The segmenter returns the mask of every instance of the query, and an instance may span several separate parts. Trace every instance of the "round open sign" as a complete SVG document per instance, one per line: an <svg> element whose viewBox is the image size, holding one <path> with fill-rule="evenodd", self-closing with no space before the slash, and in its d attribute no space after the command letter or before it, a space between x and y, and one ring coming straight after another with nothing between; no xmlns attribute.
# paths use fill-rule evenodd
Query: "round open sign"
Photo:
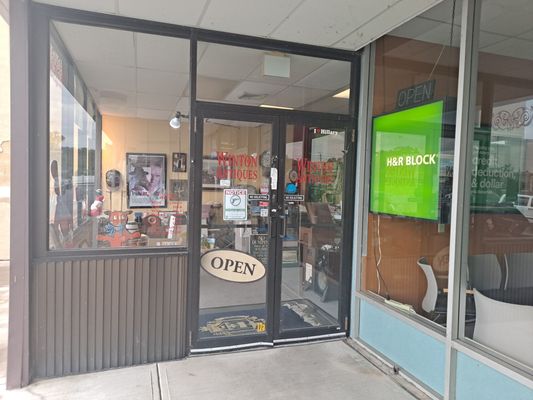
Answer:
<svg viewBox="0 0 533 400"><path fill-rule="evenodd" d="M210 274L216 277L227 281L234 282L245 283L254 282L264 277L266 272L266 268L259 260L252 256L243 252L232 250L226 250L212 250L204 253L200 260L202 268Z"/></svg>

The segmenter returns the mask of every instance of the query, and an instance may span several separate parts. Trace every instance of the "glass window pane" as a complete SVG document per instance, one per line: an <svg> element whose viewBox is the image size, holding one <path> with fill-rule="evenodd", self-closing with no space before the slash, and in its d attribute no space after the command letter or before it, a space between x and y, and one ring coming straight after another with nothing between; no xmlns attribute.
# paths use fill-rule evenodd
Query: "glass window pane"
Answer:
<svg viewBox="0 0 533 400"><path fill-rule="evenodd" d="M533 4L514 0L505 2L505 8L492 1L482 1L479 58L477 75L476 120L472 136L473 143L470 209L468 245L466 293L462 293L462 301L466 309L464 335L493 350L529 366L533 367L533 224L533 125L533 45L531 39L531 18L533 14ZM513 23L500 23L512 17Z"/></svg>
<svg viewBox="0 0 533 400"><path fill-rule="evenodd" d="M343 221L342 212L345 161L344 154L346 134L346 129L324 124L288 124L286 128L285 161L285 193L282 258L281 281L280 330L287 331L303 328L289 318L291 311L302 313L310 317L306 322L314 327L339 326L339 302L341 291L341 262Z"/></svg>
<svg viewBox="0 0 533 400"><path fill-rule="evenodd" d="M272 124L268 123L215 119L204 119L202 178L201 258L200 283L199 340L226 337L265 335L268 329L267 322L267 276L274 264L269 258L270 243L269 210L270 188L269 184L270 156L272 149ZM261 201L249 199L261 194L266 198Z"/></svg>
<svg viewBox="0 0 533 400"><path fill-rule="evenodd" d="M460 28L460 2L446 1L419 16L377 41L376 50L369 205L366 255L363 259L362 290L382 297L389 305L412 315L417 315L444 326L446 319L450 227L449 223L454 151L455 115Z"/></svg>
<svg viewBox="0 0 533 400"><path fill-rule="evenodd" d="M198 43L198 64L197 95L200 100L213 101L253 106L269 107L344 114L348 114L350 71L350 63L348 62L289 54L275 53L255 49L208 43Z"/></svg>
<svg viewBox="0 0 533 400"><path fill-rule="evenodd" d="M63 23L53 22L52 28L50 79L50 165L49 248L54 249L187 246L187 205L188 120L183 116L180 128L174 129L169 124L169 120L176 112L187 113L189 100L186 95L189 76L189 44L187 40ZM69 70L75 71L70 80L64 78L67 64ZM101 131L97 118L101 115Z"/></svg>

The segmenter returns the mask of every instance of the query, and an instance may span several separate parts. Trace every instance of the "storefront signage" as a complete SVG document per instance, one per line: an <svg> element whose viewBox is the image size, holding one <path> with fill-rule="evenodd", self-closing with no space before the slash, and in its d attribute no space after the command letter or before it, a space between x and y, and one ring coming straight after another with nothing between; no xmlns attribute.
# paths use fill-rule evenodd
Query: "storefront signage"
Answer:
<svg viewBox="0 0 533 400"><path fill-rule="evenodd" d="M443 129L443 115L444 105L443 101L439 101L379 116L373 119L372 155L370 201L370 208L371 212L434 220L439 219L440 171L441 137Z"/></svg>
<svg viewBox="0 0 533 400"><path fill-rule="evenodd" d="M434 96L436 80L431 80L403 89L398 92L396 105L397 109L405 108L421 104L432 100Z"/></svg>
<svg viewBox="0 0 533 400"><path fill-rule="evenodd" d="M223 216L223 220L228 221L240 221L247 220L247 189L224 189Z"/></svg>
<svg viewBox="0 0 533 400"><path fill-rule="evenodd" d="M217 160L218 164L217 171L217 177L220 179L228 179L226 178L242 180L256 180L258 177L258 158L256 155L240 154L233 154L225 152L217 152Z"/></svg>
<svg viewBox="0 0 533 400"><path fill-rule="evenodd" d="M209 274L221 279L232 282L247 283L254 282L264 277L266 272L264 264L256 258L248 254L238 251L232 250L219 249L209 251L203 254L200 261L202 268Z"/></svg>
<svg viewBox="0 0 533 400"><path fill-rule="evenodd" d="M335 178L334 173L334 162L330 161L312 161L306 158L298 159L298 176L295 181L295 183L303 183L328 184L332 184Z"/></svg>
<svg viewBox="0 0 533 400"><path fill-rule="evenodd" d="M249 194L248 196L248 200L253 201L259 200L260 201L267 201L270 199L270 195L268 194Z"/></svg>
<svg viewBox="0 0 533 400"><path fill-rule="evenodd" d="M304 195L297 195L285 194L284 196L284 200L288 202L303 202L304 200Z"/></svg>

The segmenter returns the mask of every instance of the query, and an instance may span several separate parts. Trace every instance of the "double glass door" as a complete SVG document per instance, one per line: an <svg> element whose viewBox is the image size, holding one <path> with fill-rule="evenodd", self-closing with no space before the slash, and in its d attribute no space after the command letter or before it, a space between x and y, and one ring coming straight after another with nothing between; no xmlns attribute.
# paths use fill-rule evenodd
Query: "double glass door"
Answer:
<svg viewBox="0 0 533 400"><path fill-rule="evenodd" d="M193 351L223 347L273 343L294 338L342 334L345 328L346 300L343 294L347 278L343 266L343 207L346 203L345 174L347 157L346 126L329 122L291 121L274 116L235 114L218 114L213 112L202 114L199 121L202 141L201 208L199 271L199 304L192 344Z"/></svg>

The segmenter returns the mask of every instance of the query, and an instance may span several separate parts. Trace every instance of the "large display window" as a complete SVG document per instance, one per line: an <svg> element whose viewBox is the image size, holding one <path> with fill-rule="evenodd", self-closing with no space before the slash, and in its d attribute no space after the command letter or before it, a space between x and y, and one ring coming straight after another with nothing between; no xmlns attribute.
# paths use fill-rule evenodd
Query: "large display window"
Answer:
<svg viewBox="0 0 533 400"><path fill-rule="evenodd" d="M49 250L76 249L115 249L119 248L187 246L188 157L189 149L188 122L184 117L178 127L169 125L169 119L178 112L186 114L189 107L188 89L189 75L189 40L55 22L51 24L50 59L49 214Z"/></svg>
<svg viewBox="0 0 533 400"><path fill-rule="evenodd" d="M361 289L399 311L424 321L434 322L436 327L446 325L450 226L450 212L454 151L457 81L460 5L450 1L446 1L376 41L370 161L367 238L363 256ZM432 22L434 29L421 33L420 27Z"/></svg>
<svg viewBox="0 0 533 400"><path fill-rule="evenodd" d="M467 311L461 318L461 331L465 338L471 339L486 350L529 369L533 367L533 138L533 82L530 31L527 9L523 10L524 19L517 18L511 25L497 23L508 11L494 6L491 2L483 1L481 5L481 18L479 35L478 68L472 79L477 79L474 125L469 133L472 153L469 203L464 206L470 211L469 218L464 221L469 238L463 250L464 257L461 299ZM475 314L468 311L471 303L475 303Z"/></svg>

